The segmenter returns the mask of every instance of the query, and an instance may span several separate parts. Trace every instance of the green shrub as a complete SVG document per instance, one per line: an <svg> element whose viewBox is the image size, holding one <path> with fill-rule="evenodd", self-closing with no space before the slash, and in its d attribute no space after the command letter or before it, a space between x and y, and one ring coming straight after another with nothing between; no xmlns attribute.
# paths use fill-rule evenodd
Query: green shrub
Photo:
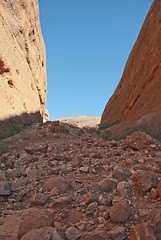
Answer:
<svg viewBox="0 0 161 240"><path fill-rule="evenodd" d="M101 123L98 130L98 135L105 140L114 140L123 139L135 132L143 132L150 135L151 136L161 142L161 114L156 113L152 113L147 115L146 115L141 118L137 121L135 125L124 128L120 134L116 134L111 131L106 128L108 128L117 124L122 121L119 120L112 120ZM100 130L104 130L105 131L100 131Z"/></svg>
<svg viewBox="0 0 161 240"><path fill-rule="evenodd" d="M99 123L99 130L103 130L113 126L121 122L121 120L115 119L111 120L109 120L101 123L100 125Z"/></svg>
<svg viewBox="0 0 161 240"><path fill-rule="evenodd" d="M8 151L8 147L7 144L6 144L2 142L0 142L0 155Z"/></svg>
<svg viewBox="0 0 161 240"><path fill-rule="evenodd" d="M120 134L120 139L123 139L135 132L143 132L147 133L147 131L142 127L144 126L139 125L135 125L133 126L127 127L122 130Z"/></svg>
<svg viewBox="0 0 161 240"><path fill-rule="evenodd" d="M99 134L100 132L98 128L94 127L87 127L89 128L84 128L85 131L86 129L90 132L92 133L96 133Z"/></svg>
<svg viewBox="0 0 161 240"><path fill-rule="evenodd" d="M33 126L34 122L28 122L26 123L20 124L16 125L18 124L14 124L10 126L8 126L8 127L1 130L0 133L0 140L4 139L11 136L18 134L20 132L25 129L31 128Z"/></svg>
<svg viewBox="0 0 161 240"><path fill-rule="evenodd" d="M110 140L114 139L114 135L113 132L107 129L107 130L102 131L104 132L100 132L99 136L105 140L108 141L106 140Z"/></svg>
<svg viewBox="0 0 161 240"><path fill-rule="evenodd" d="M149 114L148 114L144 116L140 119L138 120L136 124L139 126L141 126L144 130L144 131L150 135L154 138L161 142L161 114L157 113L151 113Z"/></svg>

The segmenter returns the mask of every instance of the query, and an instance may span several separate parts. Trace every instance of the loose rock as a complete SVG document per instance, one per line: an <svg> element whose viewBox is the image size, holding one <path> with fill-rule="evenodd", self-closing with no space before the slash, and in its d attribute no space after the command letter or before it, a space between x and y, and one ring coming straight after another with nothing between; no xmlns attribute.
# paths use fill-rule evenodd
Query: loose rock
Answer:
<svg viewBox="0 0 161 240"><path fill-rule="evenodd" d="M40 228L53 226L54 222L54 218L53 214L49 211L44 209L37 211L34 213L28 216L21 222L18 232L18 238L21 239L23 235L24 235L30 231L33 230L40 229Z"/></svg>
<svg viewBox="0 0 161 240"><path fill-rule="evenodd" d="M9 196L11 194L11 190L10 183L6 181L0 181L0 196Z"/></svg>
<svg viewBox="0 0 161 240"><path fill-rule="evenodd" d="M102 191L106 192L110 192L116 189L117 184L116 180L115 182L112 178L107 178L99 182L99 186L101 187Z"/></svg>
<svg viewBox="0 0 161 240"><path fill-rule="evenodd" d="M123 223L127 222L129 218L131 215L131 211L130 206L127 199L123 199L123 198L119 201L121 202L116 202L110 209L110 218L112 222L117 223Z"/></svg>

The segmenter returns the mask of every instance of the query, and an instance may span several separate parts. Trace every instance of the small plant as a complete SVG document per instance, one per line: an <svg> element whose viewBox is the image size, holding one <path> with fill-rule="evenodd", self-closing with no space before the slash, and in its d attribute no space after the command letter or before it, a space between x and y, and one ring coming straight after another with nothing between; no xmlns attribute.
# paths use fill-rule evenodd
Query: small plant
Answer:
<svg viewBox="0 0 161 240"><path fill-rule="evenodd" d="M140 125L141 126L137 125L135 125L133 126L127 127L123 129L120 135L120 139L123 139L135 132L146 132L147 133L145 129Z"/></svg>
<svg viewBox="0 0 161 240"><path fill-rule="evenodd" d="M34 122L25 122L27 123L20 124L16 125L18 124L14 124L10 126L8 126L8 127L1 130L0 133L0 140L4 139L11 136L18 134L20 132L25 129L31 128L33 126Z"/></svg>
<svg viewBox="0 0 161 240"><path fill-rule="evenodd" d="M137 121L137 125L139 125L143 126L146 132L147 133L153 137L154 138L161 142L161 114L156 113L152 113L147 115L146 115L142 117L142 118Z"/></svg>
<svg viewBox="0 0 161 240"><path fill-rule="evenodd" d="M84 131L86 129L90 132L92 133L96 133L99 134L100 132L98 128L96 127L88 127L88 128L84 128Z"/></svg>
<svg viewBox="0 0 161 240"><path fill-rule="evenodd" d="M100 132L99 136L105 140L108 141L106 140L110 140L114 139L114 135L113 132L107 129L107 130L102 131L104 132Z"/></svg>
<svg viewBox="0 0 161 240"><path fill-rule="evenodd" d="M99 126L99 130L103 130L113 126L121 122L121 120L117 119L112 119L114 120L109 120L101 123Z"/></svg>
<svg viewBox="0 0 161 240"><path fill-rule="evenodd" d="M7 144L6 144L2 142L0 142L0 155L7 152L8 151L8 147Z"/></svg>

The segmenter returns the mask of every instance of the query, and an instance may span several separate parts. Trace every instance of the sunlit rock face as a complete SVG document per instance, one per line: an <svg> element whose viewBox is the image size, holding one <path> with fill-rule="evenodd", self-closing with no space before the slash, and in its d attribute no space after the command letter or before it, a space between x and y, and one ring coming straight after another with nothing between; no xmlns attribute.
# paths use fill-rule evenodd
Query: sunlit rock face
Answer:
<svg viewBox="0 0 161 240"><path fill-rule="evenodd" d="M161 0L155 0L154 1L148 13L141 30L136 42L130 54L124 70L123 75L113 95L107 104L103 113L101 121L103 122L108 120L115 119L119 119L124 121L115 128L124 128L126 124L131 124L135 122L139 119L150 114L155 114L161 113Z"/></svg>
<svg viewBox="0 0 161 240"><path fill-rule="evenodd" d="M40 120L45 119L47 90L46 65L46 53L40 25L38 0L0 0L0 30L1 34L0 41L0 121L2 121L23 115L23 122L31 115L36 120Z"/></svg>

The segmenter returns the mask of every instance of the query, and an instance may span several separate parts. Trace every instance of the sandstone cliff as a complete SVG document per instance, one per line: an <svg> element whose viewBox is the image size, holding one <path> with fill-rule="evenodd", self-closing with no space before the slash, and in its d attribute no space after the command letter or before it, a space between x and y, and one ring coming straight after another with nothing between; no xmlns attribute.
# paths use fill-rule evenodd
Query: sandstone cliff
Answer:
<svg viewBox="0 0 161 240"><path fill-rule="evenodd" d="M107 104L102 116L101 122L113 119L120 119L124 121L115 128L122 128L126 126L134 123L143 116L160 112L161 114L161 0L154 0L152 5L146 18L136 42L129 57L124 70L123 75L113 95Z"/></svg>
<svg viewBox="0 0 161 240"><path fill-rule="evenodd" d="M23 121L27 120L29 116L33 116L34 120L38 120L45 117L46 107L47 88L46 69L46 53L39 20L39 13L38 0L0 0L0 30L1 34L0 41L0 114L0 121L2 121L16 117L23 116Z"/></svg>

